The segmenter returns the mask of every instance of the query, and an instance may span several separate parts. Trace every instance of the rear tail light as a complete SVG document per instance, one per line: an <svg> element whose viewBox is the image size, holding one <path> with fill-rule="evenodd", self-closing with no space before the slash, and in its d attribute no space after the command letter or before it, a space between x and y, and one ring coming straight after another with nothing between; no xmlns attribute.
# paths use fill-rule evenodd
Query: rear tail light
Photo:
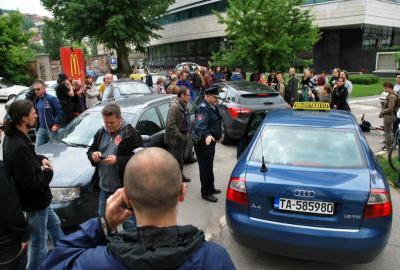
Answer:
<svg viewBox="0 0 400 270"><path fill-rule="evenodd" d="M229 107L228 109L229 115L230 113L231 118L236 119L238 118L239 114L250 114L252 112L251 109L239 107L233 106L235 107Z"/></svg>
<svg viewBox="0 0 400 270"><path fill-rule="evenodd" d="M227 200L246 206L248 205L248 199L246 187L245 183L245 179L241 178L239 178L233 177L235 178L231 178L229 184L227 192Z"/></svg>
<svg viewBox="0 0 400 270"><path fill-rule="evenodd" d="M382 189L372 189L365 209L364 214L364 218L371 218L388 217L392 215L392 206L390 197L390 193L386 190Z"/></svg>

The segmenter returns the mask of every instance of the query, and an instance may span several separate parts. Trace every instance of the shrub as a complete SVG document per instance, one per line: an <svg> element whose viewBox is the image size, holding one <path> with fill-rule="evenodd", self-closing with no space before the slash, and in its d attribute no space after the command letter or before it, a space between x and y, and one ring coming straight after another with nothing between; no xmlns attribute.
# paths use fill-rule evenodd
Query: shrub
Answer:
<svg viewBox="0 0 400 270"><path fill-rule="evenodd" d="M365 75L354 75L350 76L349 80L354 84L358 84L367 85L374 84L379 82L379 77L375 75L367 74L363 74Z"/></svg>

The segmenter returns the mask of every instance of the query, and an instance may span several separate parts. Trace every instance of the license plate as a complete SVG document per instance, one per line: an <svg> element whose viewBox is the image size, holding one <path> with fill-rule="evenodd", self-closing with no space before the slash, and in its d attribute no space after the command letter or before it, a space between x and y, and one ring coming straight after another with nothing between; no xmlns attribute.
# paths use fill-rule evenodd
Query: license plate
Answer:
<svg viewBox="0 0 400 270"><path fill-rule="evenodd" d="M279 210L295 212L304 213L316 214L323 215L333 215L334 211L334 203L317 201L311 201L301 200L282 198L275 198L274 203L274 208Z"/></svg>

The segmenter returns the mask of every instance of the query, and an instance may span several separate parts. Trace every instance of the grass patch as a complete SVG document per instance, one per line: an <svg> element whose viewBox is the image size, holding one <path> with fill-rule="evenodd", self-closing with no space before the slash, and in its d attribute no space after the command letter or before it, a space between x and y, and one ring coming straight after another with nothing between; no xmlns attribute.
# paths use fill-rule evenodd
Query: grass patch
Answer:
<svg viewBox="0 0 400 270"><path fill-rule="evenodd" d="M387 155L378 155L377 158L379 162L382 167L383 171L387 178L390 183L391 181L392 185L397 178L398 180L399 174L391 168L387 158Z"/></svg>
<svg viewBox="0 0 400 270"><path fill-rule="evenodd" d="M392 78L386 78L380 77L378 83L367 85L357 84L353 84L353 91L351 97L362 97L380 95L383 91L383 83L388 80L393 82L394 84L396 79Z"/></svg>

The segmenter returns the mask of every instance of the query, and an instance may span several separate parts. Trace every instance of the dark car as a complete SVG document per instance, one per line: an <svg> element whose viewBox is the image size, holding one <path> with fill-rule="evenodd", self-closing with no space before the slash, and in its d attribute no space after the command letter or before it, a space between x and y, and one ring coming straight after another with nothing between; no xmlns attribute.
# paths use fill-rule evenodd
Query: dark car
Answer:
<svg viewBox="0 0 400 270"><path fill-rule="evenodd" d="M222 132L221 143L226 144L230 143L232 139L241 139L243 136L251 114L255 112L263 112L277 109L288 108L289 106L279 94L278 92L270 87L255 82L243 81L233 81L229 82L222 82L215 85L222 87L219 95L221 100L218 106L222 119Z"/></svg>
<svg viewBox="0 0 400 270"><path fill-rule="evenodd" d="M43 154L49 158L53 164L54 168L54 176L50 185L53 196L52 205L53 208L61 219L63 227L73 227L92 217L97 216L98 204L98 193L90 190L90 183L94 170L89 161L86 154L88 147L92 142L94 135L98 129L103 126L103 122L101 112L104 104L100 104L83 113L75 119L63 129L59 133L55 141L46 144L38 147L37 152ZM170 103L176 97L171 95L145 95L132 98L120 99L116 101L121 107L122 115L126 122L134 126L141 134L146 147L151 146L164 147L164 141L165 125ZM186 159L194 159L193 154L192 145L186 152ZM193 121L195 107L190 104L192 121Z"/></svg>

